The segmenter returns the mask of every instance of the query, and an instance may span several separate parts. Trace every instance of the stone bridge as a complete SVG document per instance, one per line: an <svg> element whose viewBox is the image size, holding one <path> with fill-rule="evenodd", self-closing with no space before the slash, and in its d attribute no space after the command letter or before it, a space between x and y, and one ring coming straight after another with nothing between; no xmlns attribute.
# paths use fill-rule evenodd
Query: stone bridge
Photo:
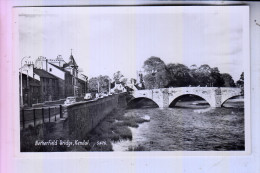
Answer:
<svg viewBox="0 0 260 173"><path fill-rule="evenodd" d="M181 97L185 95L193 95L198 96L202 98L208 102L211 107L221 107L224 103L224 102L233 97L242 95L241 94L241 90L240 88L228 87L179 87L175 88L166 88L147 90L139 90L133 91L131 95L134 97L128 102L130 102L134 100L134 99L141 98L147 98L152 100L160 107L167 107L171 104L175 105L180 98Z"/></svg>

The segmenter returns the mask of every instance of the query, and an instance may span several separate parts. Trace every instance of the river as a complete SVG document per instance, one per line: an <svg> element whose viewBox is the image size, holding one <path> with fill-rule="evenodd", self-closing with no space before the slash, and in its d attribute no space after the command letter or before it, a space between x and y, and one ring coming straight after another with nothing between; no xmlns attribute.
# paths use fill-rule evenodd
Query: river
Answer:
<svg viewBox="0 0 260 173"><path fill-rule="evenodd" d="M130 148L141 148L142 151L233 151L244 150L244 111L243 107L244 103L242 99L231 100L223 105L226 107L216 108L214 109L210 107L202 101L186 101L178 103L176 108L150 108L128 109L124 116L137 116L144 117L142 116L150 117L150 122L140 123L138 128L134 128L128 127L131 129L133 136L133 140L126 140L118 142L112 144L114 151L126 151Z"/></svg>

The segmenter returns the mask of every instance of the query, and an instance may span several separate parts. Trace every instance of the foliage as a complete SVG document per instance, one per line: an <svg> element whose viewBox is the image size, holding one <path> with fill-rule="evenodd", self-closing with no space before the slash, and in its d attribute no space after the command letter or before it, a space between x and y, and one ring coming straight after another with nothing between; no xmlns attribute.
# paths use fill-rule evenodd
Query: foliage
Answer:
<svg viewBox="0 0 260 173"><path fill-rule="evenodd" d="M105 76L100 75L99 77L95 77L90 79L89 82L89 88L90 92L97 92L98 90L98 85L99 87L99 92L104 92L102 93L108 92L109 88L109 82L110 78L109 77L105 75Z"/></svg>
<svg viewBox="0 0 260 173"><path fill-rule="evenodd" d="M211 69L209 65L203 64L205 65L202 65L198 68L195 70L195 75L197 80L197 84L201 86L211 86L212 84L210 82L210 77Z"/></svg>
<svg viewBox="0 0 260 173"><path fill-rule="evenodd" d="M222 86L230 87L234 87L235 85L231 75L227 74L228 73L221 74L217 67L211 67L207 64L204 64L198 67L194 64L190 68L183 64L177 63L171 63L166 65L159 57L152 56L145 61L143 66L144 70L144 84L146 89L151 89L169 87L181 87L190 86L213 87L224 87Z"/></svg>
<svg viewBox="0 0 260 173"><path fill-rule="evenodd" d="M210 76L210 83L212 83L212 86L219 87L223 86L225 82L224 81L221 74L220 73L218 68L216 67L212 68L209 70L211 71Z"/></svg>
<svg viewBox="0 0 260 173"><path fill-rule="evenodd" d="M89 86L89 91L92 92L97 92L98 90L98 78L96 77L92 77L94 78L90 78L88 86Z"/></svg>
<svg viewBox="0 0 260 173"><path fill-rule="evenodd" d="M144 78L146 89L152 89L156 88L155 84L156 86L156 80L155 76L151 74L148 74L144 76Z"/></svg>
<svg viewBox="0 0 260 173"><path fill-rule="evenodd" d="M190 71L190 69L186 66L182 64L173 64L171 63L167 65L167 69L169 74L170 82L169 81L169 86L176 87L188 86L192 84L192 82L191 84L192 79Z"/></svg>
<svg viewBox="0 0 260 173"><path fill-rule="evenodd" d="M127 82L127 78L123 78L122 77L121 82L124 87Z"/></svg>
<svg viewBox="0 0 260 173"><path fill-rule="evenodd" d="M165 66L166 66L164 62L158 57L153 56L149 58L144 62L144 63L143 67L146 73L150 74L154 74L160 71L161 71L165 70Z"/></svg>
<svg viewBox="0 0 260 173"><path fill-rule="evenodd" d="M119 80L120 82L123 77L124 77L120 71L117 71L117 72L113 74L113 80L117 82L118 84Z"/></svg>
<svg viewBox="0 0 260 173"><path fill-rule="evenodd" d="M231 75L227 73L223 73L222 75L221 73L222 78L224 81L224 86L227 87L235 87L235 84L233 79Z"/></svg>
<svg viewBox="0 0 260 173"><path fill-rule="evenodd" d="M241 90L241 95L244 95L244 72L242 72L241 76L240 74L240 78L236 83L236 85L241 88L242 92Z"/></svg>
<svg viewBox="0 0 260 173"><path fill-rule="evenodd" d="M244 72L242 72L241 76L240 74L240 79L236 82L238 87L239 86L241 86L239 87L244 86Z"/></svg>
<svg viewBox="0 0 260 173"><path fill-rule="evenodd" d="M143 78L145 84L145 88L149 89L158 88L162 88L167 86L169 82L168 74L167 71L165 63L159 58L157 57L152 56L145 61L143 66L145 74Z"/></svg>

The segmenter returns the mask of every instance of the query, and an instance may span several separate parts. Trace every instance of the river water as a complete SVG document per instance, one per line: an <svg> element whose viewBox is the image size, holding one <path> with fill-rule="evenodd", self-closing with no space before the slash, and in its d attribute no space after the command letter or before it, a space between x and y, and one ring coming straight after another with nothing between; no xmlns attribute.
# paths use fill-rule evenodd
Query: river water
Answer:
<svg viewBox="0 0 260 173"><path fill-rule="evenodd" d="M131 129L133 136L133 140L126 140L115 143L112 144L114 151L126 151L132 148L141 147L143 151L225 151L244 150L244 111L243 107L244 103L242 99L238 100L232 100L226 103L225 102L225 107L212 109L201 101L189 101L178 103L179 107L169 108L150 108L128 109L124 116L131 116L150 117L150 122L140 123L138 128L134 128L128 127Z"/></svg>

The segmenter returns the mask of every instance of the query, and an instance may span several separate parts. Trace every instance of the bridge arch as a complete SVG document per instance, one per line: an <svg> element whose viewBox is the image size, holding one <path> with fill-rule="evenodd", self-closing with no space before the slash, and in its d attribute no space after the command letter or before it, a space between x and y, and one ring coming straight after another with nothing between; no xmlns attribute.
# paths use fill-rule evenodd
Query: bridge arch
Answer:
<svg viewBox="0 0 260 173"><path fill-rule="evenodd" d="M159 105L161 104L157 103L158 102L150 98L146 97L134 97L132 98L128 101L127 105L131 105L131 102L132 104L135 100L136 101L144 99L151 101L159 107L161 107Z"/></svg>
<svg viewBox="0 0 260 173"><path fill-rule="evenodd" d="M202 95L191 93L185 93L177 95L174 97L170 99L172 100L169 100L169 107L170 105L175 106L176 104L182 97L189 96L189 95L198 97L204 100L212 107L214 106L210 99L211 98L206 97Z"/></svg>
<svg viewBox="0 0 260 173"><path fill-rule="evenodd" d="M235 98L239 96L241 96L241 94L232 94L234 95L227 96L223 98L222 99L221 103L221 107L230 99Z"/></svg>

